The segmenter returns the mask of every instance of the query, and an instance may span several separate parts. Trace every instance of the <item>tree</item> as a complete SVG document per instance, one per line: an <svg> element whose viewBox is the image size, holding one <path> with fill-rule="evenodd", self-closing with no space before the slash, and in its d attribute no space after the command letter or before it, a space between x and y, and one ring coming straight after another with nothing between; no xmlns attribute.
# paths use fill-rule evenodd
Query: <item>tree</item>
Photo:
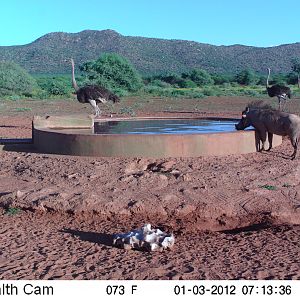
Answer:
<svg viewBox="0 0 300 300"><path fill-rule="evenodd" d="M189 79L184 79L179 83L179 87L182 88L196 88L197 86L197 84L193 81Z"/></svg>
<svg viewBox="0 0 300 300"><path fill-rule="evenodd" d="M292 66L292 71L298 74L297 75L298 88L300 88L300 59L298 58L294 58L291 60Z"/></svg>
<svg viewBox="0 0 300 300"><path fill-rule="evenodd" d="M243 70L238 73L237 73L236 77L236 81L240 84L247 85L254 85L258 83L259 81L259 77L255 74L253 70L246 69L248 70Z"/></svg>
<svg viewBox="0 0 300 300"><path fill-rule="evenodd" d="M293 72L289 72L286 76L286 80L287 84L293 85L298 84L298 77L299 75L295 72L291 71Z"/></svg>
<svg viewBox="0 0 300 300"><path fill-rule="evenodd" d="M183 79L177 74L175 73L169 73L165 75L162 75L160 76L161 80L169 84L174 86L175 85L179 86Z"/></svg>
<svg viewBox="0 0 300 300"><path fill-rule="evenodd" d="M272 84L286 85L287 83L287 78L286 74L280 73L276 73L278 74L274 74L272 77L272 81L271 79Z"/></svg>
<svg viewBox="0 0 300 300"><path fill-rule="evenodd" d="M128 91L136 91L141 88L142 84L142 80L140 76L134 67L124 58L116 54L104 54L97 59L97 60L84 63L81 69L86 72L88 80L93 83L98 84L107 88L115 91L119 89L124 89Z"/></svg>
<svg viewBox="0 0 300 300"><path fill-rule="evenodd" d="M212 85L214 82L211 76L207 71L200 69L195 69L190 72L191 73L185 74L183 74L183 76L188 78L197 84L197 86Z"/></svg>
<svg viewBox="0 0 300 300"><path fill-rule="evenodd" d="M10 95L8 96L16 95L20 96L23 95L29 97L33 95L35 89L37 89L37 84L35 80L27 72L27 71L22 68L18 65L12 62L0 62L0 95L5 96Z"/></svg>
<svg viewBox="0 0 300 300"><path fill-rule="evenodd" d="M213 80L216 85L224 84L225 83L229 83L234 81L234 76L230 74L220 74L216 73L211 75Z"/></svg>

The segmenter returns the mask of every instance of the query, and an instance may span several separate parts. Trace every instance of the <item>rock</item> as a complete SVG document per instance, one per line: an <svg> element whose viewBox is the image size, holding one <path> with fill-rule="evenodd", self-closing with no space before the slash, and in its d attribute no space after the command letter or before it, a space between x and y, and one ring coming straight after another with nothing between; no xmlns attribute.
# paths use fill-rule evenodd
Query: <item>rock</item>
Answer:
<svg viewBox="0 0 300 300"><path fill-rule="evenodd" d="M134 176L132 175L128 175L130 176L124 176L119 179L121 181L125 183L128 183L134 180L136 180Z"/></svg>
<svg viewBox="0 0 300 300"><path fill-rule="evenodd" d="M152 229L150 224L146 224L139 230L134 230L124 234L116 234L113 240L113 245L126 249L133 249L151 251L161 251L165 249L172 248L175 242L174 234L169 234L165 233L158 229Z"/></svg>
<svg viewBox="0 0 300 300"><path fill-rule="evenodd" d="M147 159L141 158L143 159L139 159L138 162L137 161L140 170L145 171L150 167L148 166L154 162L150 162L149 159Z"/></svg>
<svg viewBox="0 0 300 300"><path fill-rule="evenodd" d="M159 178L162 180L168 180L168 177L165 175L161 175L163 174L159 175Z"/></svg>
<svg viewBox="0 0 300 300"><path fill-rule="evenodd" d="M18 198L22 198L26 193L19 190L16 192L17 199Z"/></svg>
<svg viewBox="0 0 300 300"><path fill-rule="evenodd" d="M130 163L125 169L125 173L126 175L130 175L135 173L139 171L140 171L136 163L134 162Z"/></svg>
<svg viewBox="0 0 300 300"><path fill-rule="evenodd" d="M176 215L181 217L185 216L194 211L195 211L196 207L194 205L184 204L182 205L178 208L177 207L176 214Z"/></svg>
<svg viewBox="0 0 300 300"><path fill-rule="evenodd" d="M183 181L187 181L187 182L192 180L192 178L190 174L184 174L182 175Z"/></svg>
<svg viewBox="0 0 300 300"><path fill-rule="evenodd" d="M162 201L168 203L168 202L171 203L176 203L174 202L178 201L178 197L174 194L166 194L168 195L164 195L162 198Z"/></svg>
<svg viewBox="0 0 300 300"><path fill-rule="evenodd" d="M173 167L176 163L176 161L174 161L170 160L172 161L167 161L163 163L162 162L159 166L160 171L164 172L168 172L172 171Z"/></svg>
<svg viewBox="0 0 300 300"><path fill-rule="evenodd" d="M178 176L182 173L178 170L174 169L175 170L170 171L171 174L177 176Z"/></svg>
<svg viewBox="0 0 300 300"><path fill-rule="evenodd" d="M132 162L127 165L125 169L125 173L126 175L137 174L141 174L149 168L149 160L145 159L140 159L136 162Z"/></svg>
<svg viewBox="0 0 300 300"><path fill-rule="evenodd" d="M78 173L71 173L73 174L65 175L65 177L67 177L69 179L76 178L78 175Z"/></svg>

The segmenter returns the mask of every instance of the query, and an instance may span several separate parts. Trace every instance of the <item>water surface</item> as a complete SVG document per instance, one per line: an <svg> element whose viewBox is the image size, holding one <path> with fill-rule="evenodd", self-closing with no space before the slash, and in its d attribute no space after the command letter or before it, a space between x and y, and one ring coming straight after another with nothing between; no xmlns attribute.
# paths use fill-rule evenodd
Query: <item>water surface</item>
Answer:
<svg viewBox="0 0 300 300"><path fill-rule="evenodd" d="M193 119L154 119L150 120L114 121L109 121L104 123L98 122L94 124L94 133L97 134L186 134L209 133L231 132L236 131L235 126L238 122L237 120Z"/></svg>

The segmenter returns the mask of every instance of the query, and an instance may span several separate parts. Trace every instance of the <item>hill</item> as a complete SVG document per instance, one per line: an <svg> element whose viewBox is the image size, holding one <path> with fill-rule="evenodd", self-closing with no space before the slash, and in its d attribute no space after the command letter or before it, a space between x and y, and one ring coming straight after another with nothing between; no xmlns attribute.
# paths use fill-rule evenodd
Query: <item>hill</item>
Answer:
<svg viewBox="0 0 300 300"><path fill-rule="evenodd" d="M265 48L239 45L225 46L218 46L183 40L172 40L140 37L124 36L112 30L97 31L93 30L87 30L77 33L70 33L58 32L46 34L29 44L17 46L0 46L0 60L11 61L18 63L30 73L70 73L70 65L65 59L73 57L77 65L98 58L103 52L115 52L127 58L137 69L142 74L156 74L166 72L175 72L179 73L195 68L202 68L210 72L225 73L235 73L243 69L250 68L261 73L266 73L266 68L270 66L273 72L289 72L291 68L290 60L294 57L300 57L300 43L289 44Z"/></svg>

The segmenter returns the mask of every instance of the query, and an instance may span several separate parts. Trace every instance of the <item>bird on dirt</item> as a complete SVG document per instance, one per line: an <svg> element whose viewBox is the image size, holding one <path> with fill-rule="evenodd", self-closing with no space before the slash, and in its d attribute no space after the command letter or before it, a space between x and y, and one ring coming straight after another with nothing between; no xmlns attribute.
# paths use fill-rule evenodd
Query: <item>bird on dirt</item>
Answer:
<svg viewBox="0 0 300 300"><path fill-rule="evenodd" d="M121 101L120 100L120 98L116 95L107 89L101 86L97 85L87 85L83 87L79 88L76 82L75 77L75 72L74 61L75 60L71 59L72 69L72 85L76 92L77 98L80 103L90 103L93 108L94 108L95 112L95 117L101 116L100 115L100 109L98 106L99 102L104 104L108 102L108 101L112 101L113 103Z"/></svg>

